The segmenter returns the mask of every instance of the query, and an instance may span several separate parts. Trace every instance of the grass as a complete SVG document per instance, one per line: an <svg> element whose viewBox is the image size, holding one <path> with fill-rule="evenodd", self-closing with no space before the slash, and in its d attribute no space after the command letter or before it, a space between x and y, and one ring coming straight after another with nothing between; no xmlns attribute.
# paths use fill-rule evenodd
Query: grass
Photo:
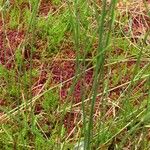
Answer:
<svg viewBox="0 0 150 150"><path fill-rule="evenodd" d="M118 1L114 0L108 1L91 1L78 0L72 1L54 0L50 1L38 0L32 1L24 0L0 1L0 145L1 149L17 149L70 150L95 150L145 149L149 149L150 145L149 119L150 81L150 71L149 28L150 24L149 11L150 3L145 1Z"/></svg>

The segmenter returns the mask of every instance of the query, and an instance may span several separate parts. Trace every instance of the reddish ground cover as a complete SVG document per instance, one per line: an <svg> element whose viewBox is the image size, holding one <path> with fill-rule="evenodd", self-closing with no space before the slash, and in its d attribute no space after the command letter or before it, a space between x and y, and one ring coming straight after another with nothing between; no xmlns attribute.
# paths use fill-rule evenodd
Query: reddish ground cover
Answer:
<svg viewBox="0 0 150 150"><path fill-rule="evenodd" d="M53 79L54 83L62 83L75 76L76 69L75 60L65 60L62 59L58 60L57 62L57 60L53 62L52 69ZM73 91L74 91L72 96L74 97L73 99L73 103L77 103L81 101L81 87L86 89L87 91L87 87L91 86L92 82L93 74L93 69L89 69L91 70L86 71L85 75L80 77L76 83ZM72 80L63 84L61 88L60 95L61 100L63 100L64 101L67 97L69 90L70 89L73 82L73 80ZM82 64L80 67L80 68L83 68ZM64 55L66 53L65 51ZM82 69L80 70L83 71ZM72 53L71 51L70 53ZM70 59L69 57L68 59ZM68 55L68 52L67 53Z"/></svg>
<svg viewBox="0 0 150 150"><path fill-rule="evenodd" d="M8 30L5 35L3 31L0 31L0 63L4 65L9 69L13 68L15 64L15 59L14 57L15 51L18 46L21 42L24 37L24 32L22 31L18 32L17 30Z"/></svg>
<svg viewBox="0 0 150 150"><path fill-rule="evenodd" d="M52 3L51 0L42 0L40 4L39 11L39 15L45 16L48 15L49 12L53 12L57 9L56 8Z"/></svg>

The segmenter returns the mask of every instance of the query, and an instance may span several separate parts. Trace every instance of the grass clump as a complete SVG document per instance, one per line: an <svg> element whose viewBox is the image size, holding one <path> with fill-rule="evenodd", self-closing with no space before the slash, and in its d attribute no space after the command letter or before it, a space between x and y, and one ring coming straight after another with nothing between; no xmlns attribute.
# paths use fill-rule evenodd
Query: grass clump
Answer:
<svg viewBox="0 0 150 150"><path fill-rule="evenodd" d="M2 37L0 37L0 103L0 143L1 149L37 149L50 150L48 149L75 150L122 149L146 149L150 147L149 138L149 114L150 86L150 54L148 42L149 42L149 14L148 10L149 4L146 2L138 1L138 3L133 0L127 1L119 1L115 0L107 1L86 1L80 0L63 2L59 0L47 1L40 0L30 1L25 1L13 1L10 3L0 2L0 30Z"/></svg>

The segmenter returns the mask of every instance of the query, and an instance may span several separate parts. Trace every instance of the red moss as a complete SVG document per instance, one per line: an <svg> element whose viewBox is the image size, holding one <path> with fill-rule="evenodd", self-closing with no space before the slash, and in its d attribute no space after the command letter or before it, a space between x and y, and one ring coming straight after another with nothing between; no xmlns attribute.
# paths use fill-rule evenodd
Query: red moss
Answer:
<svg viewBox="0 0 150 150"><path fill-rule="evenodd" d="M56 10L56 7L52 4L51 0L42 0L40 4L39 10L39 14L42 15L46 16L47 14L48 16L49 11L53 11L52 12Z"/></svg>
<svg viewBox="0 0 150 150"><path fill-rule="evenodd" d="M72 132L72 131L77 124L77 122L78 122L80 117L79 113L75 112L69 112L65 115L64 120L64 125L66 129L68 134L72 133L71 132L73 133L69 136L73 136L74 132Z"/></svg>
<svg viewBox="0 0 150 150"><path fill-rule="evenodd" d="M55 61L52 66L52 71L53 79L54 83L61 83L75 76L75 61L71 61L65 60L67 61ZM84 78L82 77L79 79L75 86L72 94L72 98L75 104L81 101L82 94L81 91L81 86L84 86L84 93L86 89L87 91L87 87L91 85L93 74L93 70L91 69L85 73L85 77ZM72 84L72 80L63 84L63 88L62 86L60 93L61 98L63 101L67 98L68 92L69 91ZM82 69L82 66L81 67Z"/></svg>
<svg viewBox="0 0 150 150"><path fill-rule="evenodd" d="M8 30L7 33L7 37L3 34L5 33L1 31L0 34L0 51L1 49L0 54L0 63L4 65L9 69L10 69L15 66L14 57L15 51L18 46L23 38L24 38L24 32L22 31L19 32L15 30Z"/></svg>

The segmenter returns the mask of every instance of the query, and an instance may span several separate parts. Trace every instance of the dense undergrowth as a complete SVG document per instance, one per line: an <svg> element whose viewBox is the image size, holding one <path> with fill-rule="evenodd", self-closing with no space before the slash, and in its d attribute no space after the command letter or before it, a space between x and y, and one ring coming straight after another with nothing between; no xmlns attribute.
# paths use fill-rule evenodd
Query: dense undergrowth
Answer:
<svg viewBox="0 0 150 150"><path fill-rule="evenodd" d="M150 23L149 11L150 5L149 1L143 0L136 1L132 0L125 1L107 0L100 1L92 0L87 1L83 0L68 1L58 0L2 0L0 3L0 149L14 149L69 150L102 150L125 149L145 150L150 148L150 133L149 129L150 125L150 108L149 104L150 96L150 37L149 33Z"/></svg>

